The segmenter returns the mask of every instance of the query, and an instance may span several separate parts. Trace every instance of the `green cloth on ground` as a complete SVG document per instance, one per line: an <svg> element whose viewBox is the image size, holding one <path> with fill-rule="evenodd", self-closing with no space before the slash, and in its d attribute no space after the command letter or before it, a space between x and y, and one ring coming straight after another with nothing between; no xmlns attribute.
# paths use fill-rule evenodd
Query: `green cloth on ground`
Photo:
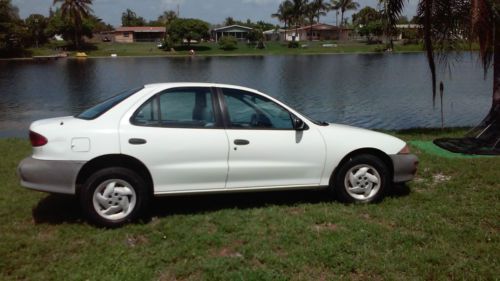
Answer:
<svg viewBox="0 0 500 281"><path fill-rule="evenodd" d="M417 140L413 141L409 141L410 144L427 153L430 154L446 158L480 158L489 157L491 156L479 155L473 155L457 153L454 153L447 150L443 149L436 145L431 141L422 141Z"/></svg>

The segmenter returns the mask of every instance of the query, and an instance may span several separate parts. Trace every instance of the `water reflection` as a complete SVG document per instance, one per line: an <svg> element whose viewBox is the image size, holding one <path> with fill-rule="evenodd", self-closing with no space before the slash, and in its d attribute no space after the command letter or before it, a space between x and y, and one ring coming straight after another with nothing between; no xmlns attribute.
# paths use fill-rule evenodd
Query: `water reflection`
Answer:
<svg viewBox="0 0 500 281"><path fill-rule="evenodd" d="M0 61L0 136L24 136L30 122L37 119L74 114L91 105L124 89L135 87L146 83L182 81L191 82L213 82L242 85L257 89L281 99L293 107L318 119L372 128L397 129L415 127L434 127L440 125L439 109L432 107L430 76L424 54L370 54L372 55L283 56L213 57L88 59L82 60L71 59L45 62L23 61ZM439 79L445 81L445 95L444 108L446 119L445 124L449 126L463 126L476 124L488 110L491 97L491 73L484 81L481 67L470 56L464 56L462 61L456 62L452 78L441 73Z"/></svg>

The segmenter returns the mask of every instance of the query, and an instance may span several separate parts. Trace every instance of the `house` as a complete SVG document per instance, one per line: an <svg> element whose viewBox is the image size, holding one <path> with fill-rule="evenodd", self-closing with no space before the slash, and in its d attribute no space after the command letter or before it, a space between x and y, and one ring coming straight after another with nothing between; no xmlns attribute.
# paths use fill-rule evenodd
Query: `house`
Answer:
<svg viewBox="0 0 500 281"><path fill-rule="evenodd" d="M113 34L115 42L123 43L144 42L154 42L163 39L166 33L166 27L138 26L127 26L125 27L120 27L114 30Z"/></svg>
<svg viewBox="0 0 500 281"><path fill-rule="evenodd" d="M265 38L266 41L283 41L284 39L284 29L269 29L271 30L264 31L263 34Z"/></svg>
<svg viewBox="0 0 500 281"><path fill-rule="evenodd" d="M246 40L248 37L248 35L253 29L249 27L237 25L229 25L231 26L226 26L213 29L211 33L212 33L212 38L217 42L221 37L226 36L232 36L239 40Z"/></svg>
<svg viewBox="0 0 500 281"><path fill-rule="evenodd" d="M347 40L352 30L348 28L340 28L336 26L322 23L304 26L297 28L291 28L287 30L279 30L283 35L279 37L285 38L286 41L293 41L294 36L296 41L303 41L312 39L316 41L321 40Z"/></svg>
<svg viewBox="0 0 500 281"><path fill-rule="evenodd" d="M423 26L419 24L397 24L396 27L398 31L398 33L395 39L397 40L410 39L418 39L423 37Z"/></svg>

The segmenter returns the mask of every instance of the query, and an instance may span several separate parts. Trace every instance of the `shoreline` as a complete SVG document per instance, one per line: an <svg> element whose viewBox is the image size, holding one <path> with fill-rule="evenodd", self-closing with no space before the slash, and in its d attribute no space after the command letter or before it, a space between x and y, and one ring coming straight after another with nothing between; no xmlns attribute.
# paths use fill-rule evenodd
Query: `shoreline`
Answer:
<svg viewBox="0 0 500 281"><path fill-rule="evenodd" d="M382 52L320 52L316 53L308 52L294 54L290 53L276 54L271 53L259 54L244 53L232 54L199 54L194 56L187 54L176 54L154 55L119 55L115 57L107 56L97 56L77 57L73 56L63 57L51 59L40 59L40 61L53 61L63 59L75 59L79 60L92 59L108 59L131 58L178 58L201 57L245 57L254 56L258 57L263 56L305 56L318 55L322 56L327 55L371 55L376 54L381 55L388 54L386 55L397 54L409 54L422 53L425 51L404 51ZM17 57L13 58L0 58L0 61L33 61L38 60L34 57Z"/></svg>

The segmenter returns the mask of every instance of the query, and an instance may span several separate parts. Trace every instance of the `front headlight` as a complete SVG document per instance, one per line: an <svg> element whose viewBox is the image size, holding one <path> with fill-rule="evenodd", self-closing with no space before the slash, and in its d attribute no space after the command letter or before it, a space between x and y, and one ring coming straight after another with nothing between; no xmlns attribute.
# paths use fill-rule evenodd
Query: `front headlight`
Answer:
<svg viewBox="0 0 500 281"><path fill-rule="evenodd" d="M407 144L397 153L400 154L410 154L410 150L408 145Z"/></svg>

